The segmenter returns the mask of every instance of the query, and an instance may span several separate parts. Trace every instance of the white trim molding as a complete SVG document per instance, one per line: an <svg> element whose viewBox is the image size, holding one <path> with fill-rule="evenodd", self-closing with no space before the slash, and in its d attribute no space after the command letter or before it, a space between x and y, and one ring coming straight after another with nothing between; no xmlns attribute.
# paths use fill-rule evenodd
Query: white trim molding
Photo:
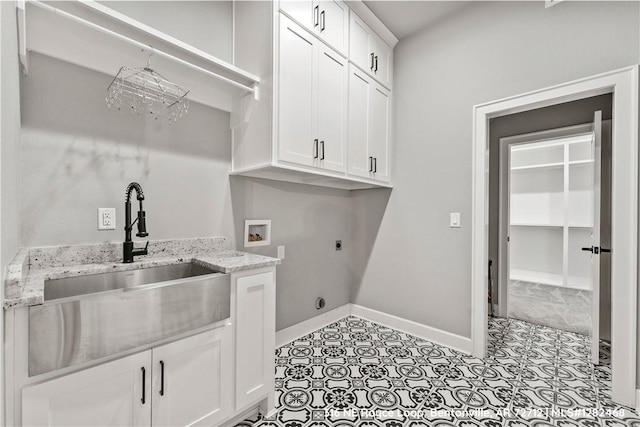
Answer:
<svg viewBox="0 0 640 427"><path fill-rule="evenodd" d="M276 332L276 348L289 343L301 337L317 330L329 324L337 321L351 314L350 308L351 304L346 304L342 306L326 312L304 321L280 330Z"/></svg>
<svg viewBox="0 0 640 427"><path fill-rule="evenodd" d="M636 405L636 364L638 225L638 65L621 69L536 91L474 106L473 119L472 247L471 283L472 309L472 348L474 356L483 358L486 352L487 322L488 198L489 141L489 120L493 118L613 92L612 149L612 274L612 401L631 407Z"/></svg>
<svg viewBox="0 0 640 427"><path fill-rule="evenodd" d="M276 333L276 346L279 347L311 333L329 324L351 315L375 322L410 334L415 336L471 355L471 338L464 337L431 327L409 320L354 304L346 304L337 308L281 330Z"/></svg>
<svg viewBox="0 0 640 427"><path fill-rule="evenodd" d="M471 354L472 347L470 338L464 337L412 321L372 309L352 304L351 307L351 314L410 334L441 345L469 354Z"/></svg>

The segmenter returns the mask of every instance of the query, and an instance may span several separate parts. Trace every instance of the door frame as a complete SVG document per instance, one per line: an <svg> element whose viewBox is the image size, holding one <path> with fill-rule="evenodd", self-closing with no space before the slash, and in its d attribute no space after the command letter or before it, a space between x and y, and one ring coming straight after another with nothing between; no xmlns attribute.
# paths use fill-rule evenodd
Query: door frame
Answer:
<svg viewBox="0 0 640 427"><path fill-rule="evenodd" d="M635 408L636 362L638 230L638 64L629 67L518 95L473 106L472 222L471 333L473 356L485 358L487 343L487 299L488 220L489 120L497 117L609 93L613 93L612 142L612 164L611 245L612 253L611 268L612 328L612 401Z"/></svg>

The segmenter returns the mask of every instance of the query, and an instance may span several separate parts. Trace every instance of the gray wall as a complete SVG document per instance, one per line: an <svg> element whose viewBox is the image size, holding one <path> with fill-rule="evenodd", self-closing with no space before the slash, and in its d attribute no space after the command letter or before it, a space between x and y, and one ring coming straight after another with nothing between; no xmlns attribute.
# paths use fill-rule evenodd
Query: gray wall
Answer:
<svg viewBox="0 0 640 427"><path fill-rule="evenodd" d="M234 217L236 221L236 238L239 243L238 249L242 250L242 236L244 229L244 219L272 219L272 246L247 248L246 251L276 257L276 246L285 245L285 261L277 268L276 325L279 330L350 302L351 275L350 270L351 255L357 242L350 239L350 227L353 222L350 195L348 191L243 177L231 177L231 186ZM315 310L315 299L321 296L325 298L326 306L321 310ZM335 240L342 240L343 250L335 251Z"/></svg>
<svg viewBox="0 0 640 427"><path fill-rule="evenodd" d="M204 51L230 63L232 62L233 32L233 9L232 2L222 0L208 1L121 1L107 0L99 2L117 11Z"/></svg>
<svg viewBox="0 0 640 427"><path fill-rule="evenodd" d="M639 4L635 2L564 2L546 10L542 2L477 2L422 32L401 41L395 49L394 128L395 155L393 161L394 188L378 229L372 227L364 234L377 236L370 247L363 248L366 267L361 279L355 283L353 293L354 302L466 337L470 337L471 253L472 111L474 105L634 64L639 62ZM453 229L448 226L450 212L461 212L462 228ZM376 195L354 197L357 210L367 216L367 209L360 206Z"/></svg>
<svg viewBox="0 0 640 427"><path fill-rule="evenodd" d="M0 2L0 50L2 59L0 65L0 174L1 213L0 228L1 241L0 254L1 271L0 276L4 277L5 267L15 254L19 246L20 216L20 197L19 193L20 161L20 108L19 65L17 49L17 32L15 14L15 2L11 1Z"/></svg>
<svg viewBox="0 0 640 427"><path fill-rule="evenodd" d="M228 178L230 147L229 114L193 103L187 115L175 123L138 116L126 111L108 109L105 100L105 90L113 77L91 71L44 56L31 53L31 71L22 79L22 157L21 246L35 246L120 241L124 238L124 190L129 182L136 181L142 185L146 197L147 225L150 239L230 235L233 227ZM99 207L116 207L116 231L97 231L97 211Z"/></svg>

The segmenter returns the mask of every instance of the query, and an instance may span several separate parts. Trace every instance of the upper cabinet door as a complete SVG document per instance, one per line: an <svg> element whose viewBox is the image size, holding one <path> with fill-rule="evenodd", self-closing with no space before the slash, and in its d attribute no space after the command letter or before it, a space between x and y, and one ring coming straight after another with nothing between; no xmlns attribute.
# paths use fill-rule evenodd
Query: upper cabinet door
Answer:
<svg viewBox="0 0 640 427"><path fill-rule="evenodd" d="M368 178L372 178L372 172L373 159L369 153L368 143L369 127L369 101L371 81L367 75L356 67L351 64L349 78L348 137L348 174Z"/></svg>
<svg viewBox="0 0 640 427"><path fill-rule="evenodd" d="M346 172L347 123L348 93L347 89L348 77L347 61L332 50L322 46L319 53L318 94L318 135L320 147L319 164L322 168L340 172Z"/></svg>
<svg viewBox="0 0 640 427"><path fill-rule="evenodd" d="M344 2L335 0L323 0L316 3L314 7L314 14L316 6L319 12L318 23L316 27L317 32L322 40L342 54L346 55L348 46L349 9Z"/></svg>
<svg viewBox="0 0 640 427"><path fill-rule="evenodd" d="M344 56L346 56L347 51L349 24L349 8L344 2L337 0L306 0L292 1L280 1L280 10L286 14L299 24L306 28Z"/></svg>
<svg viewBox="0 0 640 427"><path fill-rule="evenodd" d="M352 11L350 15L349 40L349 57L351 61L384 86L391 90L392 76L391 70L392 64L392 49L356 14Z"/></svg>
<svg viewBox="0 0 640 427"><path fill-rule="evenodd" d="M390 96L388 91L376 84L371 86L370 101L369 143L369 147L370 155L373 156L373 177L377 180L386 182L390 181L389 165L390 117Z"/></svg>
<svg viewBox="0 0 640 427"><path fill-rule="evenodd" d="M309 29L312 29L319 24L319 7L315 8L317 5L317 1L307 0L292 0L287 1L280 1L279 4L280 10L284 12L300 24Z"/></svg>
<svg viewBox="0 0 640 427"><path fill-rule="evenodd" d="M151 351L145 351L94 367L76 372L41 383L24 387L22 391L22 426L149 426L151 422Z"/></svg>
<svg viewBox="0 0 640 427"><path fill-rule="evenodd" d="M231 392L233 381L232 371L233 367L232 353L233 349L232 327L228 325L212 330L153 349L153 410L152 417L154 426L176 426L215 425L232 414L233 396Z"/></svg>
<svg viewBox="0 0 640 427"><path fill-rule="evenodd" d="M301 165L313 167L318 148L314 101L318 98L316 81L317 63L316 46L318 42L314 37L285 16L280 14L279 80L278 102L279 126L278 133L279 159Z"/></svg>
<svg viewBox="0 0 640 427"><path fill-rule="evenodd" d="M380 37L375 34L370 38L372 45L371 51L374 53L373 68L373 77L385 87L390 88L392 84L391 80L392 76L391 72L392 58L392 50Z"/></svg>
<svg viewBox="0 0 640 427"><path fill-rule="evenodd" d="M370 72L373 68L373 58L371 54L372 52L369 47L369 39L372 32L368 26L353 12L351 12L350 17L349 40L349 57L351 61L363 70Z"/></svg>

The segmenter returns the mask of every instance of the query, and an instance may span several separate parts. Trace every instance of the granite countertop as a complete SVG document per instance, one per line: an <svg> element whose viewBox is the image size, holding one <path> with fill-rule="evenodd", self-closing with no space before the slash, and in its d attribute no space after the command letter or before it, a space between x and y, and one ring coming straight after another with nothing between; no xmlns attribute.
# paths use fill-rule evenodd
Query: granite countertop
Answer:
<svg viewBox="0 0 640 427"><path fill-rule="evenodd" d="M136 257L134 263L121 263L122 252L121 243L33 248L21 248L8 267L4 290L5 294L4 308L44 304L44 284L45 280L118 271L122 271L189 262L194 262L224 273L228 273L278 265L282 263L280 259L231 250L228 240L223 237L150 241L148 255Z"/></svg>

